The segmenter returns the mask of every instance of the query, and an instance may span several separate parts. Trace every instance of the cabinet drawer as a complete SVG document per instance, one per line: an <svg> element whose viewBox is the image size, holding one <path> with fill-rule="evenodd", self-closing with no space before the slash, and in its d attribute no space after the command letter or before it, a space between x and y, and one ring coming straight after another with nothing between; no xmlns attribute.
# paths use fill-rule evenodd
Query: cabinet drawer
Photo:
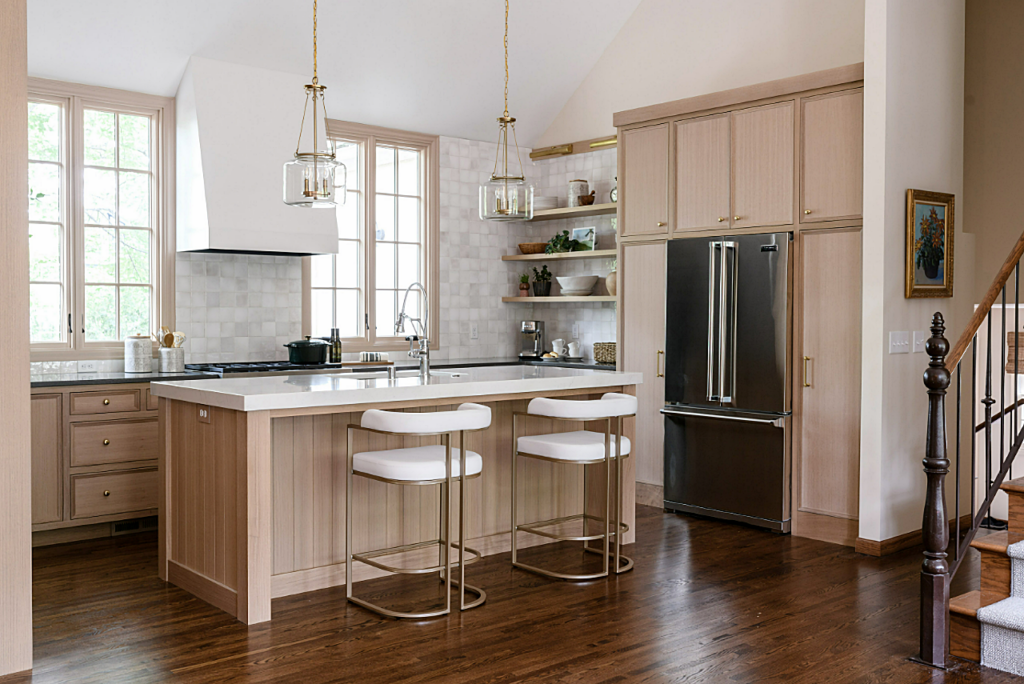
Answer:
<svg viewBox="0 0 1024 684"><path fill-rule="evenodd" d="M150 469L117 472L92 475L79 475L71 477L72 519L78 519L153 509L158 506L158 471L154 468Z"/></svg>
<svg viewBox="0 0 1024 684"><path fill-rule="evenodd" d="M74 392L70 394L70 411L71 415L96 414L139 411L141 407L139 389L126 390L101 391L89 392Z"/></svg>
<svg viewBox="0 0 1024 684"><path fill-rule="evenodd" d="M71 466L83 466L155 459L159 458L158 418L76 423L71 424Z"/></svg>

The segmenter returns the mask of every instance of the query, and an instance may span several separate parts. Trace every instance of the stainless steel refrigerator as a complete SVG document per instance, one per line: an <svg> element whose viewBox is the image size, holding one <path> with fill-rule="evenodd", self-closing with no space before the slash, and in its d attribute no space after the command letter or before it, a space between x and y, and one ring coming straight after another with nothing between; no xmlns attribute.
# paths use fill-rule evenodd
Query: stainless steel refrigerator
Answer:
<svg viewBox="0 0 1024 684"><path fill-rule="evenodd" d="M665 508L752 524L783 532L790 531L790 441L791 405L790 388L792 309L791 232L680 239L668 242L667 273L665 393Z"/></svg>

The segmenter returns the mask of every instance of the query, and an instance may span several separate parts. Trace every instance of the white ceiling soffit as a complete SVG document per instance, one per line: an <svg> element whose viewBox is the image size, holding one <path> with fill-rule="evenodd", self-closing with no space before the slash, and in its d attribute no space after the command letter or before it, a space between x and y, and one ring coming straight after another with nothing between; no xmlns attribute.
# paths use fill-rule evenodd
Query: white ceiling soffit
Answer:
<svg viewBox="0 0 1024 684"><path fill-rule="evenodd" d="M504 0L320 0L318 9L319 77L326 86L329 115L335 118L428 133L488 141L497 135L496 117L502 113ZM312 74L312 0L28 0L29 73L34 76L174 96L190 55L299 74ZM519 143L527 147L547 128L641 0L510 0L510 113L518 119Z"/></svg>

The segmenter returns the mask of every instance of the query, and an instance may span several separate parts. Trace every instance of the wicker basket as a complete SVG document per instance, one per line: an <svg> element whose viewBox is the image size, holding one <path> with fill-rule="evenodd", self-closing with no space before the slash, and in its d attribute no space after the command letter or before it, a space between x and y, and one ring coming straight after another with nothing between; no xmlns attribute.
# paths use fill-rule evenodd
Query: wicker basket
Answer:
<svg viewBox="0 0 1024 684"><path fill-rule="evenodd" d="M600 342L593 344L594 359L597 364L616 364L616 342Z"/></svg>
<svg viewBox="0 0 1024 684"><path fill-rule="evenodd" d="M519 243L518 247L521 253L525 255L530 254L543 254L548 243L544 242L538 243Z"/></svg>

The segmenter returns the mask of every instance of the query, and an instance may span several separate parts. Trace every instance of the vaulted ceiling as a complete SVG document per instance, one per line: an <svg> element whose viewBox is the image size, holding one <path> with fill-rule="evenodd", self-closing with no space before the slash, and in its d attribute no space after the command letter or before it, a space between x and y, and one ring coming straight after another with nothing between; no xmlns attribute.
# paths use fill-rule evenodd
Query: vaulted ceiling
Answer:
<svg viewBox="0 0 1024 684"><path fill-rule="evenodd" d="M327 102L331 117L397 128L481 140L496 136L495 118L503 112L503 0L321 0L318 10L319 78L328 87ZM29 72L35 76L173 96L190 55L300 74L312 74L312 1L297 0L29 0ZM516 117L520 143L529 146L546 129L642 0L511 0L509 48L510 70L510 113Z"/></svg>

